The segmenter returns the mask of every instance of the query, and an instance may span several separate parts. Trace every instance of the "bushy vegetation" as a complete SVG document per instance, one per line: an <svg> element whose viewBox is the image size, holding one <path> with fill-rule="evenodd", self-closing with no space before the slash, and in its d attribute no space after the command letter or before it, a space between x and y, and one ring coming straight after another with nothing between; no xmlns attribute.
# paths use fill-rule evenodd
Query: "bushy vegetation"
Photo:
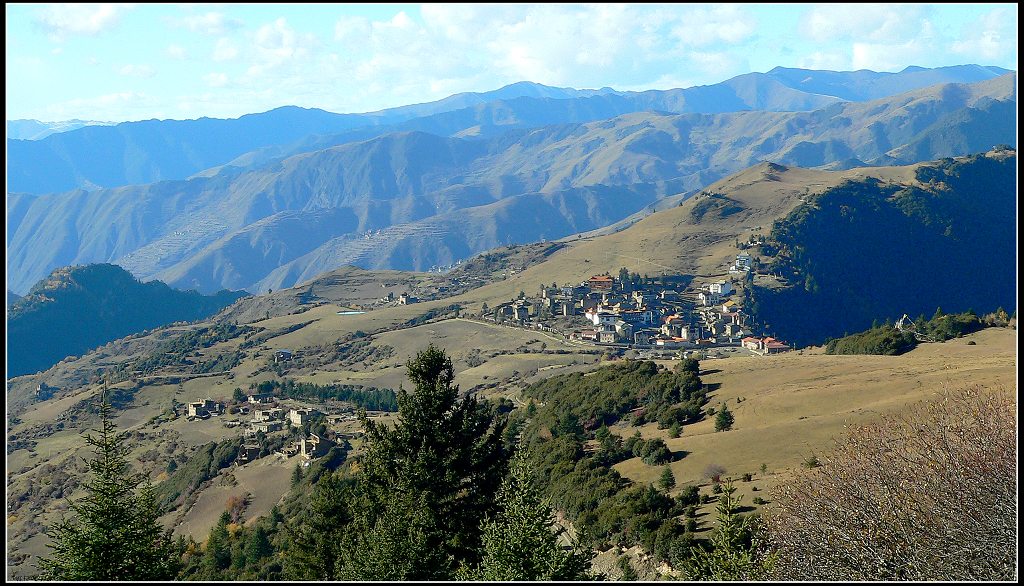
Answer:
<svg viewBox="0 0 1024 586"><path fill-rule="evenodd" d="M851 581L1012 580L1016 578L1017 480L1016 408L1012 394L999 389L975 387L943 391L938 400L923 403L876 423L853 427L831 455L822 458L820 465L797 472L797 478L773 490L773 513L766 517L769 544L778 557L777 578L790 580Z"/></svg>
<svg viewBox="0 0 1024 586"><path fill-rule="evenodd" d="M894 355L902 354L916 347L916 340L912 333L898 331L893 326L881 326L863 332L831 340L826 345L826 354L861 354Z"/></svg>
<svg viewBox="0 0 1024 586"><path fill-rule="evenodd" d="M831 340L826 345L826 354L861 354L898 355L913 349L918 343L913 333L897 331L891 324L887 323L880 326L876 326L866 331ZM979 330L989 323L993 324L998 323L997 312L987 321L980 318L971 311L949 315L942 313L941 308L936 310L932 319L928 320L922 315L915 320L911 329L931 340L939 342L960 337Z"/></svg>
<svg viewBox="0 0 1024 586"><path fill-rule="evenodd" d="M224 353L202 362L197 363L194 359L200 350L245 334L251 330L250 326L239 326L229 323L219 323L214 325L189 330L160 345L151 353L135 362L125 363L112 371L110 375L112 381L128 380L134 377L153 373L164 368L173 368L176 372L191 373L202 373L227 371L239 364L244 355L241 351Z"/></svg>
<svg viewBox="0 0 1024 586"><path fill-rule="evenodd" d="M706 399L699 376L699 364L695 359L680 363L674 371L659 368L652 362L633 362L605 367L584 376L576 374L553 377L529 387L525 393L544 404L534 408L522 440L530 445L534 469L552 502L574 524L583 543L602 550L613 544L626 546L641 545L659 560L676 564L687 558L695 539L693 533L675 519L696 503L696 487L687 487L678 498L673 499L652 486L633 486L610 466L629 457L639 457L650 466L663 465L674 457L662 439L645 440L636 434L624 440L607 428L633 410L635 423L674 410L694 413L685 418L687 423L700 420ZM592 437L598 444L596 451L587 452L583 443ZM646 409L642 417L636 409Z"/></svg>
<svg viewBox="0 0 1024 586"><path fill-rule="evenodd" d="M198 448L185 462L178 465L166 480L156 486L155 493L158 505L165 510L173 510L185 502L186 498L197 492L201 484L215 477L221 470L233 463L239 451L242 441L241 437L219 442L210 442Z"/></svg>
<svg viewBox="0 0 1024 586"><path fill-rule="evenodd" d="M583 432L591 432L601 426L614 424L633 411L633 423L637 425L656 420L666 428L675 422L682 424L691 423L699 418L701 408L707 399L699 376L692 370L679 368L677 372L661 368L651 361L629 361L622 364L605 367L587 375L576 373L552 377L531 385L524 390L525 396L544 402L546 407L537 414L539 425L546 426L555 434L575 420Z"/></svg>
<svg viewBox="0 0 1024 586"><path fill-rule="evenodd" d="M320 401L333 400L349 402L361 408L372 411L384 411L393 412L399 410L395 392L390 389L382 389L357 385L337 384L319 385L314 383L296 382L290 378L283 381L271 380L251 385L250 389L258 393L272 393L277 396L296 399L315 399Z"/></svg>

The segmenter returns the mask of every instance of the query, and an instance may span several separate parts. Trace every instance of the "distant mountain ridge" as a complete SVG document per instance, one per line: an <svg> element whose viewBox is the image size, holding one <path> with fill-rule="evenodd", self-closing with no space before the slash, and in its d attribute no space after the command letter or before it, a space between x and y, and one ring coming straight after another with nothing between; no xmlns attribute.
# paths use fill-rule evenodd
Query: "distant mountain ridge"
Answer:
<svg viewBox="0 0 1024 586"><path fill-rule="evenodd" d="M178 321L191 321L208 317L247 294L240 292L221 291L212 296L204 296L194 291L175 290L160 282L141 283L122 268L107 263L57 269L34 286L26 296L18 299L9 307L7 323L7 376L11 377L45 370L67 356L81 354L88 350L133 333Z"/></svg>
<svg viewBox="0 0 1024 586"><path fill-rule="evenodd" d="M558 238L612 224L665 197L692 191L762 160L807 167L841 167L854 159L872 164L902 164L975 152L1015 141L1016 113L1015 73L972 84L944 84L876 101L836 103L810 112L749 111L719 114L630 114L583 124L560 124L513 130L487 138L451 138L419 132L396 133L273 161L251 171L91 192L8 197L9 286L16 294L56 266L87 262L116 262L143 278L158 278L177 286L207 291L288 286L319 271L350 263L369 268L423 269L446 264L499 245Z"/></svg>
<svg viewBox="0 0 1024 586"><path fill-rule="evenodd" d="M38 140L57 133L66 132L87 126L108 126L117 124L113 122L74 120L51 122L43 122L32 119L6 120L7 139Z"/></svg>
<svg viewBox="0 0 1024 586"><path fill-rule="evenodd" d="M683 89L622 92L610 89L578 90L521 82L489 92L459 94L437 101L360 114L336 114L320 110L288 106L235 119L157 120L124 123L107 127L90 126L32 141L8 140L8 192L42 193L121 186L184 178L241 158L264 160L272 155L256 155L262 149L271 149L274 157L325 147L308 138L313 135L329 135L362 129L347 140L362 140L387 132L407 130L440 131L426 121L419 127L391 128L374 133L373 128L397 125L411 120L462 110L466 119L440 121L448 136L474 132L476 107L495 102L507 102L498 109L506 115L492 119L491 130L557 123L586 122L638 111L656 111L674 113L716 113L751 110L792 111L813 110L838 101L880 98L939 83L972 82L999 76L999 67L958 66L887 74L872 72L827 72L778 68L767 73L748 73L718 84ZM576 108L563 106L565 115L559 119L531 120L553 100L590 101ZM340 137L334 137L329 144L338 145ZM817 80L807 84L801 77Z"/></svg>

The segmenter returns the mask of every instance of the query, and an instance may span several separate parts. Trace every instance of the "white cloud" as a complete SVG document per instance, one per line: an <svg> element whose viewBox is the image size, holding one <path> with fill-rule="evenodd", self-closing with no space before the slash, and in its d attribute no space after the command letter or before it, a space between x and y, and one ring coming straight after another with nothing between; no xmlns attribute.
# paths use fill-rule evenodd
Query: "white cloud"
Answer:
<svg viewBox="0 0 1024 586"><path fill-rule="evenodd" d="M60 42L73 35L96 35L112 28L117 25L123 13L133 8L135 4L52 4L38 11L35 22L50 34L51 41Z"/></svg>
<svg viewBox="0 0 1024 586"><path fill-rule="evenodd" d="M247 71L250 76L257 77L286 65L301 62L311 55L311 50L317 45L316 36L309 33L298 33L288 24L286 18L278 18L272 22L265 24L258 29L253 37L254 61Z"/></svg>
<svg viewBox="0 0 1024 586"><path fill-rule="evenodd" d="M225 87L228 83L228 76L223 73L217 72L215 73L210 73L203 77L204 81L211 87Z"/></svg>
<svg viewBox="0 0 1024 586"><path fill-rule="evenodd" d="M853 39L859 42L886 43L901 44L917 35L928 14L928 8L920 5L894 4L827 4L814 6L803 17L801 26L803 33L815 41L820 43L841 40Z"/></svg>
<svg viewBox="0 0 1024 586"><path fill-rule="evenodd" d="M129 77L151 77L155 74L155 70L151 66L144 64L140 65L128 64L121 67L118 71L119 75Z"/></svg>
<svg viewBox="0 0 1024 586"><path fill-rule="evenodd" d="M243 25L242 21L228 17L222 13L216 12L208 12L204 14L193 15L177 18L168 18L167 20L172 26L180 28L186 28L191 31L213 36L220 35L238 28Z"/></svg>
<svg viewBox="0 0 1024 586"><path fill-rule="evenodd" d="M1000 7L983 15L973 22L964 24L960 38L952 44L951 49L956 54L963 55L972 60L996 61L1009 56L1015 57L1017 52L1017 26L1018 18L1016 5L1011 8L1007 7Z"/></svg>
<svg viewBox="0 0 1024 586"><path fill-rule="evenodd" d="M909 65L917 65L928 64L934 51L936 39L933 27L927 20L919 24L916 36L901 42L854 42L852 46L852 53L851 66L855 69L868 69L876 71L898 71Z"/></svg>
<svg viewBox="0 0 1024 586"><path fill-rule="evenodd" d="M214 48L212 58L216 61L227 61L235 59L238 56L239 52L237 48L229 38L220 38L217 42Z"/></svg>
<svg viewBox="0 0 1024 586"><path fill-rule="evenodd" d="M687 54L687 62L699 70L703 77L708 76L716 76L722 80L749 71L749 66L745 59L733 53L720 51L692 51Z"/></svg>
<svg viewBox="0 0 1024 586"><path fill-rule="evenodd" d="M358 16L344 16L336 22L335 27L334 38L342 43L346 43L354 40L356 41L367 38L371 31L371 25L369 20L364 17Z"/></svg>
<svg viewBox="0 0 1024 586"><path fill-rule="evenodd" d="M673 28L673 34L684 44L697 46L720 42L731 44L740 43L753 35L756 29L756 24L751 16L741 7L733 5L721 5L711 8L700 8L686 12L679 20L679 24Z"/></svg>
<svg viewBox="0 0 1024 586"><path fill-rule="evenodd" d="M168 58L176 60L183 60L188 58L188 53L185 48L175 44L171 44L165 49L164 53Z"/></svg>

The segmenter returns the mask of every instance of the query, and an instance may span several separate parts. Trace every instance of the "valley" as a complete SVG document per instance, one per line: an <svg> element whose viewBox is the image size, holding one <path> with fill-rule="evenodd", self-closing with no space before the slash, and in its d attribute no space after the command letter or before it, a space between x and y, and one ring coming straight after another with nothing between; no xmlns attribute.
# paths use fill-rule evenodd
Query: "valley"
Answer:
<svg viewBox="0 0 1024 586"><path fill-rule="evenodd" d="M498 33L466 6L456 22L443 6L403 9L385 20L351 14L316 33L294 15L253 29L254 12L226 20L227 7L161 20L169 32L206 37L203 52L175 44L160 49L174 67L124 64L110 70L137 90L91 99L96 111L63 121L27 113L7 121L7 579L399 581L888 579L1010 576L1011 451L1017 390L1017 73L989 64L846 71L717 63L715 34L751 51L763 38L736 7L690 7L671 34L661 25L677 8L652 7L640 36L612 37L632 6L578 6L608 43L594 46L567 33L558 67L548 55L502 43L567 8L503 4L492 17L519 23ZM601 66L632 42L648 55L629 67L683 66L656 79L618 75L619 88L584 89L515 80L531 72L547 83L567 85L572 70ZM114 35L153 13L135 5L128 11L106 7L89 29L65 31L47 6L30 18L56 48L45 54L54 68L70 35ZM210 68L201 96L163 97L142 89L201 61ZM858 36L828 27L820 6L779 24L824 46ZM372 111L311 108L326 87L339 105L381 100ZM388 86L390 72L414 63L424 79ZM390 12L393 6L308 6L307 18L321 10ZM217 101L252 112L233 118L209 117ZM301 61L316 65L317 80L282 75ZM145 120L106 113L127 106L161 115ZM759 60L812 46L794 37ZM460 77L494 52L504 55L472 79ZM716 83L677 87L711 67ZM44 106L61 113L89 101L78 97ZM100 470L111 483L102 495L90 481ZM491 80L499 90L450 93ZM475 51L439 52L439 38ZM194 118L164 118L174 103ZM822 51L795 63L832 63ZM485 42L464 30L475 26L496 37ZM94 541L114 560L95 564ZM724 11L721 24L689 26ZM431 98L394 106L411 94Z"/></svg>

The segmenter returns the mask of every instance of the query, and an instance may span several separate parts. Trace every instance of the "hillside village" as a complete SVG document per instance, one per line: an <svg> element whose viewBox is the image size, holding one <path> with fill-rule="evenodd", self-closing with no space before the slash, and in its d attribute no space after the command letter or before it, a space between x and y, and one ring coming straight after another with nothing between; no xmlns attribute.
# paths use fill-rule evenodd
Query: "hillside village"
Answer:
<svg viewBox="0 0 1024 586"><path fill-rule="evenodd" d="M331 448L357 435L341 431L339 426L345 422L357 420L351 407L338 405L330 401L316 408L297 401L275 397L273 393L255 391L248 394L238 392L232 400L224 402L206 398L186 403L185 416L187 421L205 420L214 417L223 417L222 424L230 428L241 428L243 441L239 449L235 464L240 466L271 454L276 454L283 458L300 457L299 464L307 468L313 460L326 455ZM377 416L377 412L370 412L369 416Z"/></svg>
<svg viewBox="0 0 1024 586"><path fill-rule="evenodd" d="M637 357L657 355L676 357L706 356L711 349L743 349L758 355L776 354L791 349L786 343L771 337L755 335L743 310L742 298L737 287L751 270L751 255L740 251L729 271L729 279L694 284L689 276L663 276L645 278L622 269L617 278L607 274L593 276L578 284L542 286L538 294L531 297L522 291L518 298L493 307L484 307L478 317L499 324L548 331L569 340L638 351Z"/></svg>

